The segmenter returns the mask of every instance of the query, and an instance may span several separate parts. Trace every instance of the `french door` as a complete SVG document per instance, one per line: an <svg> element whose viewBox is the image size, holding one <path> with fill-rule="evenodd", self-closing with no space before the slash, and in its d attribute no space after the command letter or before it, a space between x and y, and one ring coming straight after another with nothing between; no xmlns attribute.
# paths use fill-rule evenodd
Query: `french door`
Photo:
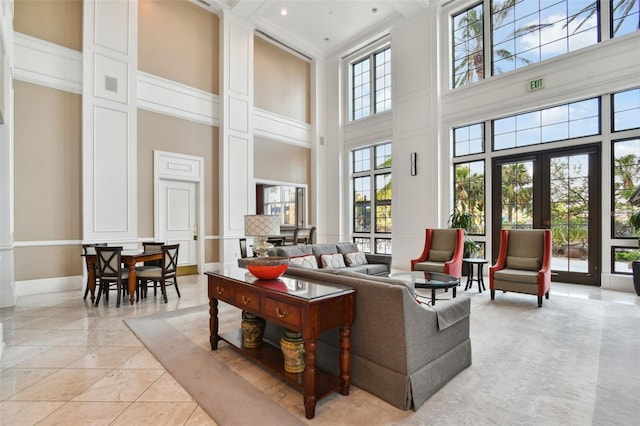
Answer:
<svg viewBox="0 0 640 426"><path fill-rule="evenodd" d="M553 280L563 282L596 285L600 285L601 253L600 210L601 206L600 149L599 144L570 149L538 152L520 156L511 156L494 160L492 232L493 261L497 260L500 229L521 229L546 228L552 230L552 264Z"/></svg>

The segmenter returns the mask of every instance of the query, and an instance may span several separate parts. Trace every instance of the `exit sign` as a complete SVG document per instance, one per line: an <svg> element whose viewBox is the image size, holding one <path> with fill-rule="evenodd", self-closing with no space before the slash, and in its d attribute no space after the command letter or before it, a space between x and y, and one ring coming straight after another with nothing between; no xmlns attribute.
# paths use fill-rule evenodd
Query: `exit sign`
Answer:
<svg viewBox="0 0 640 426"><path fill-rule="evenodd" d="M544 79L542 78L536 78L538 79L530 80L528 86L528 90L531 91L538 90L544 88Z"/></svg>

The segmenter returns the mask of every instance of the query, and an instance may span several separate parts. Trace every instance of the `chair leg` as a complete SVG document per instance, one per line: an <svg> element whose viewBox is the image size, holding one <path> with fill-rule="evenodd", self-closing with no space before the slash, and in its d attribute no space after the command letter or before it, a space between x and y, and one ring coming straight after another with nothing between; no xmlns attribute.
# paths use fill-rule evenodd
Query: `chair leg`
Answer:
<svg viewBox="0 0 640 426"><path fill-rule="evenodd" d="M490 290L491 300L495 300L495 289L492 289Z"/></svg>
<svg viewBox="0 0 640 426"><path fill-rule="evenodd" d="M538 307L542 307L542 295L539 295L538 298Z"/></svg>
<svg viewBox="0 0 640 426"><path fill-rule="evenodd" d="M100 282L98 286L98 293L95 301L95 305L96 307L97 305L98 307L102 292L104 291L102 282L100 280Z"/></svg>
<svg viewBox="0 0 640 426"><path fill-rule="evenodd" d="M84 293L83 300L86 300L87 297L89 292L89 283L87 282L86 288Z"/></svg>
<svg viewBox="0 0 640 426"><path fill-rule="evenodd" d="M121 282L119 279L116 283L117 293L117 302L116 307L120 307L121 301L121 295L122 287Z"/></svg>
<svg viewBox="0 0 640 426"><path fill-rule="evenodd" d="M174 284L178 297L180 298L181 296L177 282L177 277L174 277Z"/></svg>
<svg viewBox="0 0 640 426"><path fill-rule="evenodd" d="M160 280L161 293L165 303L168 303L168 299L167 298L165 282L164 280Z"/></svg>
<svg viewBox="0 0 640 426"><path fill-rule="evenodd" d="M548 290L545 294L545 297L548 301L549 299L549 292Z"/></svg>

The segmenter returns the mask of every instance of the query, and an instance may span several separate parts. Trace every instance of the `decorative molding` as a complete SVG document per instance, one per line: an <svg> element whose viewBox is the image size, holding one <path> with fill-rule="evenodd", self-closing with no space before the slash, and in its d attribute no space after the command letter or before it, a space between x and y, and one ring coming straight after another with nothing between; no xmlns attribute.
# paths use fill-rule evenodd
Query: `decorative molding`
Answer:
<svg viewBox="0 0 640 426"><path fill-rule="evenodd" d="M39 241L17 241L12 245L16 248L27 247L37 247L60 246L66 246L79 245L83 244L83 240L45 240Z"/></svg>
<svg viewBox="0 0 640 426"><path fill-rule="evenodd" d="M311 125L307 123L296 120L254 107L253 112L253 124L254 135L258 137L262 137L308 148L312 147L311 138Z"/></svg>
<svg viewBox="0 0 640 426"><path fill-rule="evenodd" d="M94 96L103 99L121 103L127 106L129 98L129 90L128 73L129 64L125 61L103 55L99 53L94 53Z"/></svg>
<svg viewBox="0 0 640 426"><path fill-rule="evenodd" d="M83 289L85 279L81 276L73 276L31 280L17 281L15 283L15 294L17 297L37 294L52 293L54 292Z"/></svg>
<svg viewBox="0 0 640 426"><path fill-rule="evenodd" d="M14 78L20 80L45 86L78 94L82 94L83 80L83 56L81 52L17 32L14 35Z"/></svg>
<svg viewBox="0 0 640 426"><path fill-rule="evenodd" d="M147 73L138 70L137 74L138 94L137 104L138 108L196 122L218 127L220 126L220 101L217 95Z"/></svg>

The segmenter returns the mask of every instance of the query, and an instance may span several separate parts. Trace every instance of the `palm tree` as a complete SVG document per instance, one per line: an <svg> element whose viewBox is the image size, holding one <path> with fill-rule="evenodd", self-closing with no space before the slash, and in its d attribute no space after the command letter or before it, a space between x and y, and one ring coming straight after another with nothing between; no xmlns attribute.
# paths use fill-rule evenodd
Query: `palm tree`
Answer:
<svg viewBox="0 0 640 426"><path fill-rule="evenodd" d="M530 205L533 197L532 179L524 163L514 163L502 165L502 201L503 207L507 206L507 219L509 224L513 223L514 212L521 211L525 214L528 206Z"/></svg>
<svg viewBox="0 0 640 426"><path fill-rule="evenodd" d="M466 85L474 81L474 72L478 79L484 79L484 31L482 3L466 12L457 22L457 29L463 30L457 35L454 28L454 46L462 51L454 57L462 57L461 61L454 66L454 87ZM499 26L512 12L516 4L523 0L505 0L504 4L497 2L493 3L492 15L494 28ZM534 32L552 25L553 24L532 24L515 30L511 37L516 38ZM527 58L515 56L512 52L505 49L498 49L493 53L503 59L510 61L519 61L525 64L532 63ZM497 45L502 41L498 41L493 44Z"/></svg>
<svg viewBox="0 0 640 426"><path fill-rule="evenodd" d="M630 16L629 12L633 9L637 1L638 0L618 0L613 3L612 12L612 16L621 16L622 18L617 21L612 33L615 34L623 23L626 18ZM594 0L593 2L587 5L576 14L570 18L564 26L565 28L580 16L584 16L574 31L576 32L591 18L597 13L597 1ZM640 30L640 21L637 26Z"/></svg>

